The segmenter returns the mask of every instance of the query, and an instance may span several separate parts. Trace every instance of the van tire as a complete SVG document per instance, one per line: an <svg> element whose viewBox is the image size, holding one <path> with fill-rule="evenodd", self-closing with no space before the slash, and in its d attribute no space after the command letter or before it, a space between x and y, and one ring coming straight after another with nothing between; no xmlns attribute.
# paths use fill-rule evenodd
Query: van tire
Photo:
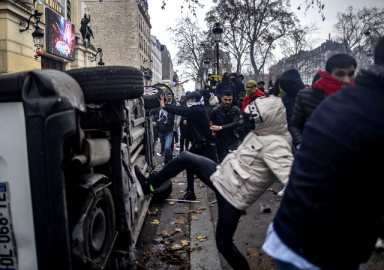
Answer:
<svg viewBox="0 0 384 270"><path fill-rule="evenodd" d="M86 103L96 103L100 102L121 100L138 98L143 95L144 87L143 74L140 70L133 67L125 66L105 66L101 67L80 68L66 71L66 73L73 77L80 86L83 92Z"/></svg>
<svg viewBox="0 0 384 270"><path fill-rule="evenodd" d="M144 87L144 95L143 93L144 105L145 109L149 110L151 109L158 108L160 105L159 99L161 94L163 94L163 90L157 87L151 86L149 87Z"/></svg>

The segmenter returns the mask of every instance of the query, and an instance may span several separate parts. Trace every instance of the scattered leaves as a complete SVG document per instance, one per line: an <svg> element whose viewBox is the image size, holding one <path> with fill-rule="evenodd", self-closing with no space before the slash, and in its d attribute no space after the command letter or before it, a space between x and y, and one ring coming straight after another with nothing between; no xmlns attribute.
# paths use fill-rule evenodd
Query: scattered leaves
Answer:
<svg viewBox="0 0 384 270"><path fill-rule="evenodd" d="M258 226L258 224L254 224L253 227L257 228Z"/></svg>
<svg viewBox="0 0 384 270"><path fill-rule="evenodd" d="M199 207L198 210L203 211L201 210L206 210L206 207Z"/></svg>
<svg viewBox="0 0 384 270"><path fill-rule="evenodd" d="M156 219L155 219L150 223L156 225L160 225L160 221Z"/></svg>
<svg viewBox="0 0 384 270"><path fill-rule="evenodd" d="M199 247L194 247L190 249L190 252L197 252L201 250L203 248Z"/></svg>
<svg viewBox="0 0 384 270"><path fill-rule="evenodd" d="M188 213L196 213L196 211L194 210L189 210Z"/></svg>
<svg viewBox="0 0 384 270"><path fill-rule="evenodd" d="M193 220L197 220L200 219L196 216L191 216L191 219Z"/></svg>
<svg viewBox="0 0 384 270"><path fill-rule="evenodd" d="M158 211L158 209L157 209L153 212L151 212L148 208L147 213L148 215L152 216L156 216Z"/></svg>
<svg viewBox="0 0 384 270"><path fill-rule="evenodd" d="M158 233L158 235L162 235L164 237L169 237L172 235L165 231L161 232L163 233Z"/></svg>
<svg viewBox="0 0 384 270"><path fill-rule="evenodd" d="M177 202L169 202L170 205L172 205L176 203Z"/></svg>
<svg viewBox="0 0 384 270"><path fill-rule="evenodd" d="M242 217L241 219L240 217L239 222L244 222L245 221Z"/></svg>
<svg viewBox="0 0 384 270"><path fill-rule="evenodd" d="M176 232L182 233L182 229L178 228L176 228L175 231Z"/></svg>
<svg viewBox="0 0 384 270"><path fill-rule="evenodd" d="M269 191L273 192L275 190L272 188L268 188L267 191Z"/></svg>

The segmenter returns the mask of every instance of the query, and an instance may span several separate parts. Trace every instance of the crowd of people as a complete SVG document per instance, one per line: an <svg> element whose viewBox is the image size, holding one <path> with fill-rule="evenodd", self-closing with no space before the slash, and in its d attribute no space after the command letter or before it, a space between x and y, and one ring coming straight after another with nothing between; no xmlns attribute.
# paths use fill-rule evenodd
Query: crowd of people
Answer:
<svg viewBox="0 0 384 270"><path fill-rule="evenodd" d="M207 81L203 90L187 93L179 106L167 103L167 98L161 95L159 115L167 113L169 121L175 122L174 115L182 116L181 142L186 139L191 145L189 149L184 141L180 155L172 159L165 155L164 168L147 179L136 166L135 173L145 194L150 195L157 186L187 169L187 191L182 199L191 200L196 199L193 188L194 174L216 193L219 213L216 230L217 248L233 269L251 269L245 257L233 244L233 236L243 211L252 204L278 179L285 187L279 194L283 199L273 221L269 227L263 247L264 251L273 258L278 269L359 269L359 265L369 259L377 239L384 234L384 208L381 201L384 182L380 180L380 165L384 160L384 37L377 44L374 54L374 64L365 67L356 75L357 62L351 55L337 54L328 58L323 71L319 71L314 78L311 86L304 84L297 69L286 70L273 84L271 78L266 87L265 82L250 80L243 84L244 75L226 72L219 83L211 86ZM167 137L166 132L159 129L159 138Z"/></svg>

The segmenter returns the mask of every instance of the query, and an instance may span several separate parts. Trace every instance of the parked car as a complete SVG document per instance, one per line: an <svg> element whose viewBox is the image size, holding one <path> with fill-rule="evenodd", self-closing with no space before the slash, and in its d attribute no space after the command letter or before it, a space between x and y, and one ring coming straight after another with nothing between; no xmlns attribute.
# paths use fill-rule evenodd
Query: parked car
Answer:
<svg viewBox="0 0 384 270"><path fill-rule="evenodd" d="M151 175L155 167L153 133L150 109L146 108L144 97L150 104L158 93L144 93L142 71L132 67L112 66L108 67L82 68L63 72L53 70L37 70L1 75L0 82L0 269L34 270L71 269L136 269L135 245L151 199L144 195L134 173L133 166L138 165L144 174ZM154 199L162 199L170 194L172 185L167 182L157 190Z"/></svg>

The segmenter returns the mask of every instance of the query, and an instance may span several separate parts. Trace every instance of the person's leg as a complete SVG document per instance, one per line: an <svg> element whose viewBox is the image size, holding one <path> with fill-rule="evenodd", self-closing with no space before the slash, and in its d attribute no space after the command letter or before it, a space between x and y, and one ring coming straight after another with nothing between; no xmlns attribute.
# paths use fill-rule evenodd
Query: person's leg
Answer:
<svg viewBox="0 0 384 270"><path fill-rule="evenodd" d="M185 169L191 170L192 174L196 174L206 185L215 191L216 190L211 181L210 177L215 171L218 164L209 159L202 156L196 155L186 151L170 161L166 166L155 175L148 179L142 174L137 166L134 167L136 175L138 179L142 186L147 182L147 185L151 185L155 188L159 186L166 181L178 175L182 171ZM143 186L144 193L148 194L149 187Z"/></svg>
<svg viewBox="0 0 384 270"><path fill-rule="evenodd" d="M222 143L218 143L217 146L217 150L218 160L220 164L228 153L228 150L225 144Z"/></svg>
<svg viewBox="0 0 384 270"><path fill-rule="evenodd" d="M218 218L216 232L216 240L217 248L233 269L245 270L250 269L249 265L245 257L236 247L233 242L233 237L237 227L242 211L238 209L233 206L217 191L216 194L218 205Z"/></svg>
<svg viewBox="0 0 384 270"><path fill-rule="evenodd" d="M160 153L163 154L164 150L165 141L165 137L166 133L160 132L158 132L158 136L160 140L161 148Z"/></svg>
<svg viewBox="0 0 384 270"><path fill-rule="evenodd" d="M172 159L173 158L172 153L172 146L173 136L173 132L170 132L166 134L164 138L164 165L168 164Z"/></svg>

